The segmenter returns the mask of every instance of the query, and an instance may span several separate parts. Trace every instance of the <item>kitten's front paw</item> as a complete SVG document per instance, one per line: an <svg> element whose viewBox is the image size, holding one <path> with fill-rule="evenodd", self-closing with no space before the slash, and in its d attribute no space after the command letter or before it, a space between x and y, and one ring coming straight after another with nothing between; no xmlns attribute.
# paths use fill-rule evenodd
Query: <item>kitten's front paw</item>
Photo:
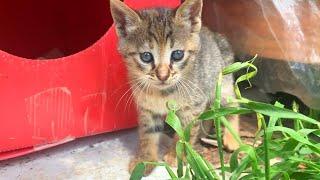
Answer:
<svg viewBox="0 0 320 180"><path fill-rule="evenodd" d="M177 164L176 153L175 153L171 151L167 153L163 156L165 157L163 158L166 163L171 167L177 167Z"/></svg>
<svg viewBox="0 0 320 180"><path fill-rule="evenodd" d="M143 162L157 162L154 160L143 160L139 158L134 158L130 161L129 165L129 169L130 175L138 163ZM147 165L145 169L144 176L146 176L150 174L154 168L155 167L151 165Z"/></svg>
<svg viewBox="0 0 320 180"><path fill-rule="evenodd" d="M238 143L232 135L232 134L227 131L227 132L224 133L223 138L223 142L225 149L232 152L233 151L234 151L239 148L239 144Z"/></svg>

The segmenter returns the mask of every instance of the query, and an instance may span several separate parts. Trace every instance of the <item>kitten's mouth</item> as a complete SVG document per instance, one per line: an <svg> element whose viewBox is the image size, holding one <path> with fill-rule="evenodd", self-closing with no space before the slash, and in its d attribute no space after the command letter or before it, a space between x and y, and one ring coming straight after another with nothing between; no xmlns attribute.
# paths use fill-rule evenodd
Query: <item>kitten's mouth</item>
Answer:
<svg viewBox="0 0 320 180"><path fill-rule="evenodd" d="M157 83L157 86L162 87L172 86L170 85L172 84L165 82L164 82Z"/></svg>
<svg viewBox="0 0 320 180"><path fill-rule="evenodd" d="M176 83L176 79L175 77L169 80L163 81L152 79L152 83L154 88L157 89L163 90L173 87Z"/></svg>
<svg viewBox="0 0 320 180"><path fill-rule="evenodd" d="M156 88L164 90L163 89L171 88L170 87L174 86L175 83L171 82L160 82L155 84Z"/></svg>

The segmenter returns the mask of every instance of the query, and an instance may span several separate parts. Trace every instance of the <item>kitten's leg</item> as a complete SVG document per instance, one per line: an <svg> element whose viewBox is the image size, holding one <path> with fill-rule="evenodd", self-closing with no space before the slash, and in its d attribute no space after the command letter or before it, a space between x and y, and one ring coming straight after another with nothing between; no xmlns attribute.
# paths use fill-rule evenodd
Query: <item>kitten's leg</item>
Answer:
<svg viewBox="0 0 320 180"><path fill-rule="evenodd" d="M179 139L177 134L174 138L174 142L171 146L168 152L165 154L164 159L171 167L177 167L176 152L176 144ZM197 116L190 110L184 111L186 110L181 110L180 113L177 114L181 122L183 127L185 127ZM190 135L190 143L193 147L198 141L200 136L201 131L200 128L200 123L196 123L191 130Z"/></svg>
<svg viewBox="0 0 320 180"><path fill-rule="evenodd" d="M191 107L185 107L178 111L177 114L180 120L183 127L185 127L196 117L197 117L199 111L193 111ZM169 151L165 154L164 159L170 166L175 167L177 166L176 153L176 143L179 139L177 135L176 135L174 139L174 143L172 145L169 149ZM191 130L190 135L190 143L191 145L195 145L198 141L199 139L200 127L200 123L196 123Z"/></svg>
<svg viewBox="0 0 320 180"><path fill-rule="evenodd" d="M235 98L234 87L233 82L233 77L230 75L229 75L225 77L222 84L222 105L226 105L227 103L227 102L226 98L229 97ZM228 131L226 127L224 130L223 141L224 145L227 150L232 151L236 150L239 146L238 142L235 139L229 131ZM239 134L239 116L237 115L233 115L227 117L230 123L231 123L231 127Z"/></svg>
<svg viewBox="0 0 320 180"><path fill-rule="evenodd" d="M163 158L166 163L170 165L169 166L173 167L177 167L176 151L176 143L178 142L179 138L177 134L175 134L173 138L173 142L171 146L168 150L164 156L164 158Z"/></svg>
<svg viewBox="0 0 320 180"><path fill-rule="evenodd" d="M129 165L129 172L131 173L137 163L145 161L158 161L158 157L159 141L161 133L163 129L163 121L161 118L162 116L151 112L146 110L147 111L141 111L140 113L139 126L138 133L139 131L139 140L138 151L134 159L132 159ZM152 166L147 166L146 168L145 175L150 174L154 167Z"/></svg>
<svg viewBox="0 0 320 180"><path fill-rule="evenodd" d="M180 119L183 127L185 127L199 116L199 114L203 112L206 108L207 101L203 101L201 102L195 102L193 106L191 107L189 107L189 106L182 109L178 112L178 116ZM198 122L194 124L190 134L190 143L191 145L195 145L200 140L199 138L203 136L204 136L204 134L201 129L201 125L199 121Z"/></svg>
<svg viewBox="0 0 320 180"><path fill-rule="evenodd" d="M179 139L177 134L174 138L174 141L172 145L167 152L164 157L164 161L172 167L177 167L176 147L176 143L178 142ZM196 123L191 130L190 137L190 144L194 147L199 140L199 136L200 138L202 135L200 127L200 123ZM190 116L190 117L191 120L193 118L197 116ZM187 125L187 124L188 123L184 124ZM186 116L185 118L187 118Z"/></svg>

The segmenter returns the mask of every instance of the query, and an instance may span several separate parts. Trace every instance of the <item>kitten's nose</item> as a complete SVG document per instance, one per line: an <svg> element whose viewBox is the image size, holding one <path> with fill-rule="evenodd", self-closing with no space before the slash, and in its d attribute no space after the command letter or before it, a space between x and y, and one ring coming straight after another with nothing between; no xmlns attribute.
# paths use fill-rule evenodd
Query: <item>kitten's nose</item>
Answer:
<svg viewBox="0 0 320 180"><path fill-rule="evenodd" d="M162 81L166 81L169 77L170 73L170 70L168 66L166 65L159 65L155 71L156 73L157 78Z"/></svg>

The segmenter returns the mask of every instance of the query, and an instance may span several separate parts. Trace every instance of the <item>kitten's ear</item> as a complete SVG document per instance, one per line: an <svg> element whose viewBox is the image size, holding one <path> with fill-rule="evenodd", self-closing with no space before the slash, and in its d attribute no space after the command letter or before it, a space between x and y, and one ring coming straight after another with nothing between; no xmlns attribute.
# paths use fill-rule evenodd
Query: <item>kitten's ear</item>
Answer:
<svg viewBox="0 0 320 180"><path fill-rule="evenodd" d="M122 37L126 37L128 34L129 33L135 30L138 26L140 22L141 21L139 16L135 11L119 0L110 0L110 8L111 12L116 28L116 29L118 36Z"/></svg>
<svg viewBox="0 0 320 180"><path fill-rule="evenodd" d="M202 7L203 5L202 0L185 0L178 8L176 11L175 19L178 24L183 26L186 28L190 28L191 32L199 32L201 28L201 17Z"/></svg>

